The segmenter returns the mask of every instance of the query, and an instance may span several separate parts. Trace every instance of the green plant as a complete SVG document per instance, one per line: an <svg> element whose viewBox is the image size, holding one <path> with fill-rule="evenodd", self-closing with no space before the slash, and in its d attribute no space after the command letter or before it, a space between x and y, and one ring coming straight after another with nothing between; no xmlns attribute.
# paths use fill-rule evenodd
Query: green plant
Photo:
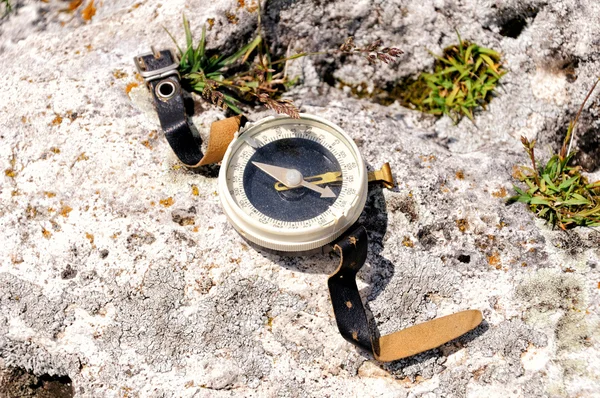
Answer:
<svg viewBox="0 0 600 398"><path fill-rule="evenodd" d="M3 4L4 6L4 13L3 13L2 17L6 17L13 9L10 0L0 0L0 4Z"/></svg>
<svg viewBox="0 0 600 398"><path fill-rule="evenodd" d="M515 177L526 184L527 188L513 187L518 194L508 199L507 204L518 202L526 203L530 210L553 225L557 225L563 230L576 226L600 226L600 180L590 184L588 179L581 174L581 167L568 165L576 152L569 152L576 124L587 100L600 80L597 80L583 102L574 121L571 122L559 153L552 156L544 166L536 164L534 149L536 141L521 137L522 142L532 162L532 168L522 167L517 170Z"/></svg>
<svg viewBox="0 0 600 398"><path fill-rule="evenodd" d="M473 121L473 110L480 106L485 109L493 97L493 93L500 79L506 72L502 67L500 53L467 41L463 41L457 31L459 44L448 47L444 50L442 56L436 56L433 73L422 73L415 79L404 85L400 98L402 105L435 115L449 115L456 124L465 115Z"/></svg>
<svg viewBox="0 0 600 398"><path fill-rule="evenodd" d="M260 32L260 17L258 23L259 28L255 38L228 57L214 52L210 54L206 47L206 28L203 27L200 40L195 46L189 23L184 14L183 21L186 38L186 46L183 50L172 35L167 32L176 45L180 56L179 71L182 77L182 83L186 89L200 93L204 98L217 105L229 109L238 114L243 113L239 107L240 103L260 103L277 112L287 114L292 117L298 117L298 110L291 100L280 98L286 89L296 83L288 78L286 71L287 62L304 56L342 53L363 55L370 63L383 62L388 63L399 57L402 51L396 48L381 48L382 42L378 40L364 48L357 47L349 37L339 49L319 52L305 52L274 60L265 41Z"/></svg>

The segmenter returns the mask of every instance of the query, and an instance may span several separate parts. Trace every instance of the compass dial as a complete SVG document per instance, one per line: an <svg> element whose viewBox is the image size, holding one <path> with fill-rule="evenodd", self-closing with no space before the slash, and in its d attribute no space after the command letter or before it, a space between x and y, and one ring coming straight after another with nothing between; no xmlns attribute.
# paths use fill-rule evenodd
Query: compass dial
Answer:
<svg viewBox="0 0 600 398"><path fill-rule="evenodd" d="M336 238L358 218L366 200L367 176L363 161L354 142L336 125L315 116L301 115L300 120L283 117L268 118L246 128L230 146L225 155L219 178L219 190L225 211L238 231L251 241L272 249L284 251L304 251L322 246Z"/></svg>

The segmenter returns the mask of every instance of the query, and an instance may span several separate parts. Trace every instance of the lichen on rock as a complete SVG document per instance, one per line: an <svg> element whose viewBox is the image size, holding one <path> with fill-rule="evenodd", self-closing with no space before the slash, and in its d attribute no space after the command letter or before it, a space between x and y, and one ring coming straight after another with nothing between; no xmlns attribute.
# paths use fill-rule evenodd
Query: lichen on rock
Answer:
<svg viewBox="0 0 600 398"><path fill-rule="evenodd" d="M288 72L300 82L286 93L305 112L317 114L341 126L356 141L369 168L390 162L398 187L390 191L373 186L360 221L369 229L369 258L357 281L375 326L382 334L464 309L482 309L486 322L471 333L439 348L390 364L379 363L338 335L327 290L327 275L335 270L337 259L328 255L292 258L257 251L235 233L219 206L215 167L205 176L179 166L160 129L149 93L134 68L132 57L154 46L172 46L163 26L182 38L181 15L184 10L197 34L208 22L211 48L229 54L255 33L257 25L256 1L223 0L193 7L185 2L92 2L96 12L88 22L65 2L16 1L13 13L0 20L0 65L5 81L0 99L0 277L0 366L29 375L71 379L74 396L346 396L350 393L359 396L593 396L600 389L598 340L600 261L597 230L558 231L535 221L526 208L506 207L504 193L510 194L512 166L524 162L517 136L537 139L541 148L556 144L556 130L579 104L599 70L600 5L594 1L456 2L437 0L394 2L361 0L318 2L306 0L261 2L263 31L276 55L338 47L349 35L368 43L378 38L405 51L397 64L374 68L362 59L305 58L289 64ZM500 51L510 72L485 113L475 113L475 123L431 118L393 104L384 106L347 95L335 81L382 87L432 67L431 55L453 43L455 26L463 38ZM211 123L225 115L196 97L194 122L200 134L207 134ZM576 145L590 158L595 154L589 131L594 131L597 103L593 101ZM272 113L257 108L247 115L255 120Z"/></svg>

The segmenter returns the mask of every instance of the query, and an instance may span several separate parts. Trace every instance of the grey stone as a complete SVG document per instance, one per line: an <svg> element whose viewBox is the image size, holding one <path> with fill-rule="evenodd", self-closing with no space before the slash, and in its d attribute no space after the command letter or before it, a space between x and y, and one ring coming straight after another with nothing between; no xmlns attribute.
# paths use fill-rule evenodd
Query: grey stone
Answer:
<svg viewBox="0 0 600 398"><path fill-rule="evenodd" d="M162 26L183 40L182 11L190 20L196 39L210 18L214 23L207 33L210 48L229 53L252 38L257 26L256 1L182 2L99 2L91 22L82 20L81 9L68 13L66 2L17 1L14 13L0 20L0 68L3 78L0 93L0 171L0 198L0 367L41 375L70 376L77 397L368 396L420 397L507 396L539 397L594 396L600 387L596 373L600 360L598 348L600 233L593 229L555 230L536 219L521 203L506 207L505 199L512 191L512 167L528 163L518 138L522 135L538 140L538 156L545 160L560 145L566 128L599 73L600 5L593 1L412 1L363 0L337 1L280 0L263 2L263 31L274 52L335 49L351 34L360 46L379 38L406 51L396 64L373 67L360 57L316 56L291 62L288 73L301 79L287 94L303 111L320 115L341 126L355 139L370 170L389 160L399 186L389 191L372 186L361 221L369 231L369 256L358 283L376 332L384 334L469 307L484 311L485 323L467 335L434 350L384 365L342 339L337 330L326 287L327 274L334 271L338 260L327 255L293 259L260 252L247 245L227 223L216 194L216 171L203 176L180 167L161 133L147 89L136 79L132 58L152 45L173 46ZM393 84L432 67L434 54L456 41L455 27L463 38L501 51L509 71L487 111L476 112L476 123L431 117L393 104L387 107L348 95L339 85L364 85L368 90ZM583 114L574 144L591 179L600 179L597 162L598 99L595 94ZM195 124L202 135L223 113L196 97ZM262 109L247 109L251 120L272 114Z"/></svg>

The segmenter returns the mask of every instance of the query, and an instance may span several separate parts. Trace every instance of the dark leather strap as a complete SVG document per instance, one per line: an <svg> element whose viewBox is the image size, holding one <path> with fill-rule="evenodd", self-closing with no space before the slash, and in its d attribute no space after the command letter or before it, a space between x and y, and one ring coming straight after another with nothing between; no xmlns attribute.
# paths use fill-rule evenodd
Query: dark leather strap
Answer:
<svg viewBox="0 0 600 398"><path fill-rule="evenodd" d="M365 262L367 257L368 243L367 234L364 227L360 226L337 242L334 247L340 256L340 264L338 268L328 279L328 285L338 328L343 337L350 342L364 349L373 352L368 322L356 282L356 275Z"/></svg>
<svg viewBox="0 0 600 398"><path fill-rule="evenodd" d="M186 112L179 76L176 70L178 62L173 52L169 50L163 50L156 54L151 53L139 55L136 59L136 63L142 74L147 80L148 85L153 97L154 103L162 129L169 144L181 162L189 167L197 167L217 162L221 160L228 145L232 140L235 133L245 121L242 115L215 122L211 128L211 134L205 154L201 151L202 140L197 132L193 129Z"/></svg>
<svg viewBox="0 0 600 398"><path fill-rule="evenodd" d="M358 226L345 235L334 245L334 249L340 256L340 263L336 271L329 277L328 282L331 299L338 328L343 337L350 342L370 352L380 361L392 361L413 355L437 347L462 335L475 328L482 320L482 312L475 310L468 310L422 323L394 333L377 338L371 335L368 321L356 282L356 275L366 261L368 248L368 240L366 231L363 226Z"/></svg>

